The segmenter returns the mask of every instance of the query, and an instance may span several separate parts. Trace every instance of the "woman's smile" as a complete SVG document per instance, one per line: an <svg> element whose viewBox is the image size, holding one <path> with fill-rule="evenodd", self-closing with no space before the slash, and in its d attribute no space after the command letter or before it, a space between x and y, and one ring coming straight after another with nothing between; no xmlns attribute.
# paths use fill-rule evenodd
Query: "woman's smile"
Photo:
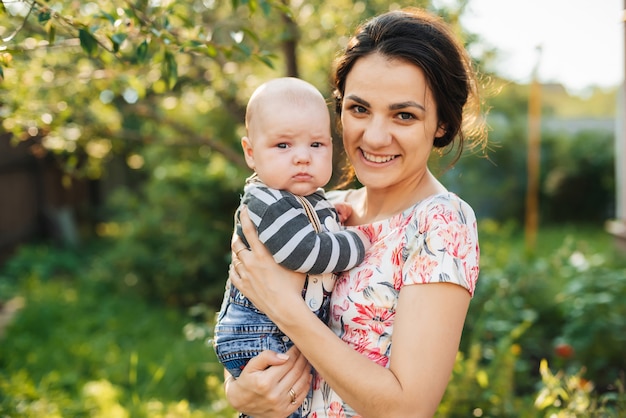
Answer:
<svg viewBox="0 0 626 418"><path fill-rule="evenodd" d="M386 163L395 159L398 155L377 155L369 153L361 149L361 152L366 161L377 163Z"/></svg>

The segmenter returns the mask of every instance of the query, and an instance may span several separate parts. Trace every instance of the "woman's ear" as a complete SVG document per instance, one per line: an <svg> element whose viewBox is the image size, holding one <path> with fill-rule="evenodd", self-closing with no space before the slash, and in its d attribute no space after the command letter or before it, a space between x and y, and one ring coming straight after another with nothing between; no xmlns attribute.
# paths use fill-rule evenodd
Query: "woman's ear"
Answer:
<svg viewBox="0 0 626 418"><path fill-rule="evenodd" d="M434 136L436 140L444 136L447 132L446 125L443 123L439 123L439 124Z"/></svg>
<svg viewBox="0 0 626 418"><path fill-rule="evenodd" d="M255 170L254 158L253 149L250 139L248 137L244 136L241 140L241 144L243 151L246 163L250 169Z"/></svg>

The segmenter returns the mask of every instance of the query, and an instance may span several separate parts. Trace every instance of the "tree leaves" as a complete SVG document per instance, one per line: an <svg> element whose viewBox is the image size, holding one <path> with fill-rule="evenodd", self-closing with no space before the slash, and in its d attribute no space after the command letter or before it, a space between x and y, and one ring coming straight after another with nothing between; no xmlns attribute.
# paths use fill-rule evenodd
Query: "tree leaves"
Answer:
<svg viewBox="0 0 626 418"><path fill-rule="evenodd" d="M87 30L83 28L79 28L79 37L81 48L90 56L94 56L98 48L98 42L94 36Z"/></svg>
<svg viewBox="0 0 626 418"><path fill-rule="evenodd" d="M111 152L107 158L122 156L127 152L140 155L148 144L163 142L178 149L201 148L224 156L232 164L246 166L233 156L240 156L238 141L247 98L263 78L286 75L281 64L301 58L306 74L298 75L319 86L326 86L329 67L341 32L366 15L352 13L355 4L347 0L338 0L331 5L318 0L292 3L288 0L202 0L187 2L104 0L96 2L77 2L73 0L56 0L52 9L45 0L31 0L31 18L5 10L7 33L16 32L2 45L15 59L11 63L0 61L0 95L3 99L3 115L7 115L0 129L12 133L16 140L26 140L36 133L42 153L48 151L68 163L80 155L87 155L71 167L77 171L104 164L95 153L85 152L96 137L111 141ZM300 28L295 44L285 49L285 15ZM76 126L81 128L81 136L71 141L64 132ZM298 50L307 51L299 57L295 56ZM383 7L389 7L381 0L376 0Z"/></svg>
<svg viewBox="0 0 626 418"><path fill-rule="evenodd" d="M136 57L139 63L144 63L147 61L149 45L148 40L143 40L139 45L136 50Z"/></svg>
<svg viewBox="0 0 626 418"><path fill-rule="evenodd" d="M122 43L126 40L128 36L126 33L118 32L111 36L110 39L113 44L113 48L114 52L118 52Z"/></svg>
<svg viewBox="0 0 626 418"><path fill-rule="evenodd" d="M178 77L178 67L174 56L170 51L165 51L164 56L162 67L162 72L163 78L166 82L169 88L172 89L175 85L177 81Z"/></svg>

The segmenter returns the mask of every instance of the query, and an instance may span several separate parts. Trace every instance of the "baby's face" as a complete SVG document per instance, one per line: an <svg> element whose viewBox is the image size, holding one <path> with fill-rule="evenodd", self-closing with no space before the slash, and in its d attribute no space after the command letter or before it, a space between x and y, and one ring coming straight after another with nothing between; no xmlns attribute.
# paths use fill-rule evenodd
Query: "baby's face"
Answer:
<svg viewBox="0 0 626 418"><path fill-rule="evenodd" d="M315 104L295 105L277 101L266 105L255 114L255 119L251 124L248 134L249 148L244 147L247 162L267 186L288 191L295 194L307 196L328 183L332 174L332 144L329 113L326 107Z"/></svg>

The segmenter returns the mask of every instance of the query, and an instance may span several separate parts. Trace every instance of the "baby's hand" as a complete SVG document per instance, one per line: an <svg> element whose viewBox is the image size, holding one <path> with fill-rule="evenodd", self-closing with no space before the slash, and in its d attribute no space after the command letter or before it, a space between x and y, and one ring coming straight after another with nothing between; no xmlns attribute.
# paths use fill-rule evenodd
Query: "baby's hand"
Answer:
<svg viewBox="0 0 626 418"><path fill-rule="evenodd" d="M352 212L352 207L350 204L343 202L336 202L334 205L339 217L339 219L342 224L351 216Z"/></svg>

